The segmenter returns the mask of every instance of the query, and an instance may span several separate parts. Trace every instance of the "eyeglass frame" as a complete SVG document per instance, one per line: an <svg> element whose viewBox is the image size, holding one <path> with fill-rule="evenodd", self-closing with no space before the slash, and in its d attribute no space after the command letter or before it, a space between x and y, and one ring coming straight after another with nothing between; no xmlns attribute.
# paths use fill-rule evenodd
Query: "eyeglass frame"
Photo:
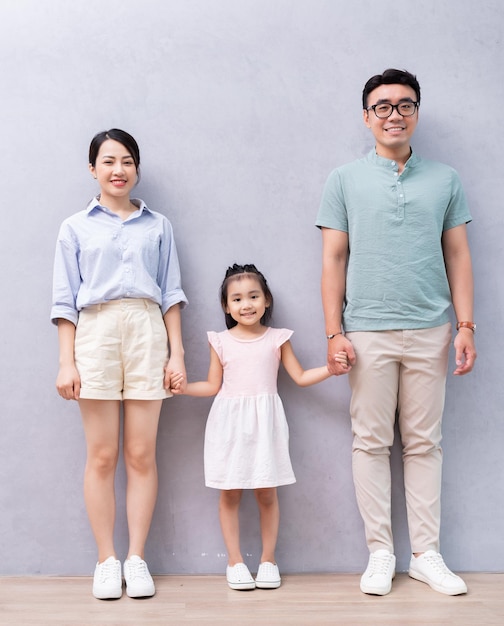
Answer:
<svg viewBox="0 0 504 626"><path fill-rule="evenodd" d="M387 119L394 113L394 108L401 117L412 117L418 110L420 104L418 101L404 100L396 104L392 104L389 102L379 102L373 105L368 106L365 110L368 111L372 109L375 115L379 119ZM384 117L380 117L376 112L376 106L387 105L393 107L388 115ZM404 104L410 104L414 105L414 111L410 114L406 115L402 114L399 110L399 106Z"/></svg>

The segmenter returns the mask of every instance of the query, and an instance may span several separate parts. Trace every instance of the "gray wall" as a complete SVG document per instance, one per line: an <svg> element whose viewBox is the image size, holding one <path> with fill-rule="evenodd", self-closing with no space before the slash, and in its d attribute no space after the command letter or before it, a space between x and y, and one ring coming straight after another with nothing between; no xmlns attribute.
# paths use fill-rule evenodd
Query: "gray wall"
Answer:
<svg viewBox="0 0 504 626"><path fill-rule="evenodd" d="M224 328L217 293L226 266L234 262L255 262L268 277L277 302L274 325L294 328L293 345L306 368L325 362L325 337L319 290L321 241L314 220L325 178L333 167L365 154L373 141L361 120L360 95L366 78L393 65L417 73L424 95L414 147L425 156L448 162L460 172L475 219L469 229L475 264L479 360L475 372L465 379L449 378L444 428L443 554L455 570L504 570L502 368L501 363L503 286L502 144L504 6L500 0L420 0L405 7L395 1L330 0L46 0L1 0L0 15L2 223L0 233L1 310L0 445L0 574L89 574L97 557L83 502L81 482L86 453L77 405L58 398L54 385L57 368L57 332L49 323L53 250L59 224L67 216L83 208L96 189L87 169L87 147L94 132L116 126L130 131L141 144L144 174L137 193L153 208L166 214L174 224L189 304L183 316L188 371L192 380L205 376L209 359L205 330ZM350 466L349 390L344 377L300 390L282 372L279 384L290 422L292 459L299 482L280 490L282 521L277 556L283 572L360 571L367 561L362 525L355 504ZM203 487L202 446L209 399L175 398L165 402L159 434L160 493L146 554L155 573L221 573L227 560L218 522L218 492ZM404 570L409 558L399 449L394 449L394 525L399 568ZM243 550L252 569L260 556L258 517L251 492L245 494L242 512ZM124 466L117 476L118 500L117 546L121 557L125 556L127 535L124 517Z"/></svg>

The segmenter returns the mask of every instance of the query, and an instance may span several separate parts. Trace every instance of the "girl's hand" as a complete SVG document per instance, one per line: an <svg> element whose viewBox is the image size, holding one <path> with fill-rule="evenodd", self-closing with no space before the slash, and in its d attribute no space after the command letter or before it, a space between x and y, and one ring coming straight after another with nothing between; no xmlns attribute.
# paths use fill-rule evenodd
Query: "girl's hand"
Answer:
<svg viewBox="0 0 504 626"><path fill-rule="evenodd" d="M56 382L56 387L58 392L61 397L67 400L78 400L80 396L80 389L81 383L79 374L75 365L69 365L65 366L61 366L59 370Z"/></svg>
<svg viewBox="0 0 504 626"><path fill-rule="evenodd" d="M169 388L171 393L175 395L181 395L183 392L183 388L185 388L185 382L184 376L182 372L176 372L171 374L170 380L170 384Z"/></svg>
<svg viewBox="0 0 504 626"><path fill-rule="evenodd" d="M334 360L338 362L344 367L348 367L348 356L346 352L347 351L340 351L334 355Z"/></svg>

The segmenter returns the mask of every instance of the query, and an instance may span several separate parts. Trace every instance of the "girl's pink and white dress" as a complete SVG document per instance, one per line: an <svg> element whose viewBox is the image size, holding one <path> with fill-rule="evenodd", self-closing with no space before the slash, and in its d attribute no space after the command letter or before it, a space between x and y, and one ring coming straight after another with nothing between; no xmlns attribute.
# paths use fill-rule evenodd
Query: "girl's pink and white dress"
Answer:
<svg viewBox="0 0 504 626"><path fill-rule="evenodd" d="M211 331L207 333L209 342L217 354L223 367L223 384L212 405L206 425L204 452L205 480L206 486L224 490L265 488L294 483L295 479L289 455L289 431L283 405L277 391L277 379L281 354L280 347L291 337L293 330L268 328L262 336L251 340L239 340L227 330L219 333Z"/></svg>

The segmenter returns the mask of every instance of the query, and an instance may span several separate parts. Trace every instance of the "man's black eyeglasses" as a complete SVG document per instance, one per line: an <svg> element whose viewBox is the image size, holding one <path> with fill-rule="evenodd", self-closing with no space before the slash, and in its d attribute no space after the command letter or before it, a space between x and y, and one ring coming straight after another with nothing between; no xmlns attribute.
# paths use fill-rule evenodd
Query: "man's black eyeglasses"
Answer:
<svg viewBox="0 0 504 626"><path fill-rule="evenodd" d="M366 107L367 112L372 109L378 118L383 119L390 117L392 114L395 108L399 114L404 117L408 117L414 115L419 105L419 102L405 101L395 105L388 103L380 103Z"/></svg>

